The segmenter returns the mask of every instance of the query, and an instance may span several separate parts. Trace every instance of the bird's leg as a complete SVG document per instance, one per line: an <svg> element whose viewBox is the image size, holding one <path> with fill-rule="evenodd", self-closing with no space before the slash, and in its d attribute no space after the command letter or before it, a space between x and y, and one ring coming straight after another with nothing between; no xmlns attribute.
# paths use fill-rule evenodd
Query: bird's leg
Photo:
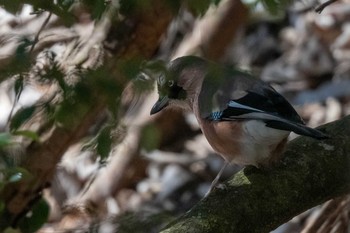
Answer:
<svg viewBox="0 0 350 233"><path fill-rule="evenodd" d="M206 193L204 197L207 197L213 189L214 189L218 182L223 172L227 166L228 166L229 162L225 160L224 164L215 178L212 182L210 187L207 193Z"/></svg>

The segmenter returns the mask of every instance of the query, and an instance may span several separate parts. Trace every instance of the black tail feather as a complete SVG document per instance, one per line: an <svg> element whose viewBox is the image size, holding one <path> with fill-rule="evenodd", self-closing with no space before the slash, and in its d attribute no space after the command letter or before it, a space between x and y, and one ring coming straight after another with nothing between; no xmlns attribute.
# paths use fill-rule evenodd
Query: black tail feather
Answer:
<svg viewBox="0 0 350 233"><path fill-rule="evenodd" d="M268 120L270 121L266 121L266 126L271 128L289 131L291 131L297 134L312 137L318 139L326 139L330 137L319 130L308 127L305 125L297 123L288 122L273 120Z"/></svg>

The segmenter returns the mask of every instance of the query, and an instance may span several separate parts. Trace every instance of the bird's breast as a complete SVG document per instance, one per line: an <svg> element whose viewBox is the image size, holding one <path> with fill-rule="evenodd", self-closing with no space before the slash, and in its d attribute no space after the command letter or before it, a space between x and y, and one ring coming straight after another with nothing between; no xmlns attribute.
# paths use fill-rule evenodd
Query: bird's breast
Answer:
<svg viewBox="0 0 350 233"><path fill-rule="evenodd" d="M228 121L209 121L205 119L198 119L203 133L214 150L221 155L229 162L241 165L255 165L253 166L265 165L271 161L275 160L282 151L287 138L290 132L270 128L265 126L264 122L258 120Z"/></svg>

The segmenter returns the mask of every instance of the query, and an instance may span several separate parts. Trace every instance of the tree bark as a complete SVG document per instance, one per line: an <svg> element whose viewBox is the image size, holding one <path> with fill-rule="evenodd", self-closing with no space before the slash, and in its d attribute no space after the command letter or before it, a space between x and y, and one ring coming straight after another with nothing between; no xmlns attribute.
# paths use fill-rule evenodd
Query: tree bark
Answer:
<svg viewBox="0 0 350 233"><path fill-rule="evenodd" d="M319 128L330 135L330 139L320 141L305 137L300 137L289 143L283 157L282 161L268 169L258 169L254 167L247 167L236 174L229 180L216 189L187 213L169 225L162 233L188 232L192 233L199 232L203 233L216 232L255 233L269 232L299 214L330 199L346 194L350 191L350 115L340 120L325 125Z"/></svg>
<svg viewBox="0 0 350 233"><path fill-rule="evenodd" d="M90 126L96 121L107 104L104 98L97 97L95 101L89 108L85 115L80 120L74 119L73 125L68 129L63 126L55 125L41 142L34 142L26 149L25 154L26 160L20 165L31 173L32 177L20 181L6 185L0 193L0 198L3 199L6 206L0 217L0 230L9 225L16 225L17 220L29 210L32 203L36 201L41 192L49 183L55 173L55 169L62 156L69 146L83 137L88 131ZM120 60L136 57L151 58L158 46L161 37L165 32L173 16L173 10L163 2L158 0L152 0L152 5L135 13L130 17L133 24L130 30L122 35L129 38L122 47L114 54L113 58L106 61L105 67L117 80L118 84L124 88L128 80L121 77L118 64Z"/></svg>
<svg viewBox="0 0 350 233"><path fill-rule="evenodd" d="M249 14L248 9L240 0L222 0L217 8L213 8L208 11L203 18L197 21L192 32L186 36L184 40L177 49L173 55L173 59L186 55L199 55L207 58L211 60L217 60L223 57L228 47L234 39L238 37L240 31L246 23Z"/></svg>

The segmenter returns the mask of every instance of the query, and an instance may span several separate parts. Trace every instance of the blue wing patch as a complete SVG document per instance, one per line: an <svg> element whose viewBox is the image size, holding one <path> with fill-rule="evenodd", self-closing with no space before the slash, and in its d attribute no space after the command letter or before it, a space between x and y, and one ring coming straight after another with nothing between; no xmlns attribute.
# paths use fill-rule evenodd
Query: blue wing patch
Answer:
<svg viewBox="0 0 350 233"><path fill-rule="evenodd" d="M212 112L208 118L210 120L215 121L219 121L224 119L222 118L230 118L230 116L235 116L240 115L245 113L254 112L262 112L264 111L247 106L241 104L231 100L227 105L227 108L222 111L218 111Z"/></svg>
<svg viewBox="0 0 350 233"><path fill-rule="evenodd" d="M221 120L221 118L223 114L223 113L222 111L218 111L216 112L212 112L209 117L209 120L217 121Z"/></svg>

